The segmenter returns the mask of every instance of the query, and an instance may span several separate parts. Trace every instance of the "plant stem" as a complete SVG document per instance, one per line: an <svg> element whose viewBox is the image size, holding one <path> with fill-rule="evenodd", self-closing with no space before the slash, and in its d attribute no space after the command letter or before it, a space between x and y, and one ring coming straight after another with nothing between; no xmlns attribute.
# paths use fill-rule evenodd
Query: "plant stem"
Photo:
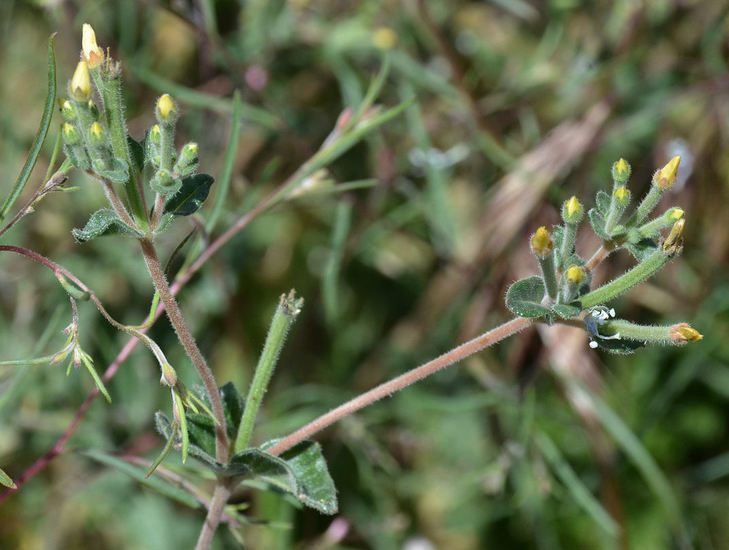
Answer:
<svg viewBox="0 0 729 550"><path fill-rule="evenodd" d="M563 271L567 268L566 261L575 251L575 244L577 228L577 223L565 223L563 236L558 259L558 267Z"/></svg>
<svg viewBox="0 0 729 550"><path fill-rule="evenodd" d="M553 303L556 300L558 287L556 277L554 257L554 252L552 252L544 258L538 258L539 264L541 270L545 288L545 293Z"/></svg>
<svg viewBox="0 0 729 550"><path fill-rule="evenodd" d="M231 489L228 484L219 480L216 484L206 517L194 550L208 550L211 546L214 535L218 525L222 517L225 506L231 493Z"/></svg>
<svg viewBox="0 0 729 550"><path fill-rule="evenodd" d="M154 245L151 240L145 238L139 240L151 277L163 303L168 316L177 334L180 341L198 372L206 388L212 407L213 414L217 420L216 431L216 459L222 463L227 463L229 455L227 431L223 407L217 384L215 379L185 322L184 317L172 293L157 255Z"/></svg>
<svg viewBox="0 0 729 550"><path fill-rule="evenodd" d="M652 185L648 193L637 208L634 217L635 223L640 224L645 220L659 202L665 191L654 185Z"/></svg>
<svg viewBox="0 0 729 550"><path fill-rule="evenodd" d="M343 418L434 373L494 344L532 325L535 319L517 317L465 343L426 363L372 389L343 404L314 420L286 437L267 450L270 455L279 455L305 439Z"/></svg>
<svg viewBox="0 0 729 550"><path fill-rule="evenodd" d="M284 295L280 297L280 302L274 314L264 347L255 371L239 426L234 448L235 452L244 449L249 445L258 411L272 374L285 341L286 335L301 309L301 302L295 298L293 290L288 298Z"/></svg>
<svg viewBox="0 0 729 550"><path fill-rule="evenodd" d="M580 300L584 309L605 303L625 292L631 288L644 281L652 276L673 258L674 254L665 254L660 247L653 254L630 270L607 284L583 296Z"/></svg>

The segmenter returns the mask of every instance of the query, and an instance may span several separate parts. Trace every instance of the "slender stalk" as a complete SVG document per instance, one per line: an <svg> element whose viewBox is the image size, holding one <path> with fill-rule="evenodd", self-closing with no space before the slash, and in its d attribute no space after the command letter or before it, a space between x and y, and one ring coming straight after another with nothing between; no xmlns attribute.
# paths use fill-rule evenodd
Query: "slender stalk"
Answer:
<svg viewBox="0 0 729 550"><path fill-rule="evenodd" d="M631 288L651 277L667 263L673 258L674 254L666 254L659 247L653 254L630 270L607 284L583 296L580 300L584 309L600 304L605 303L622 294Z"/></svg>
<svg viewBox="0 0 729 550"><path fill-rule="evenodd" d="M585 265L585 269L586 273L589 273L595 269L615 248L606 243L603 243L593 254L589 259Z"/></svg>
<svg viewBox="0 0 729 550"><path fill-rule="evenodd" d="M577 228L577 223L565 223L563 236L558 259L558 267L563 271L570 266L565 265L566 260L575 252L575 244Z"/></svg>
<svg viewBox="0 0 729 550"><path fill-rule="evenodd" d="M301 308L302 302L296 299L293 289L288 297L282 295L278 306L274 314L264 347L255 371L239 426L235 444L235 452L244 449L249 445L258 411L272 374L277 362L287 334Z"/></svg>
<svg viewBox="0 0 729 550"><path fill-rule="evenodd" d="M553 252L544 258L538 258L540 269L542 273L545 289L545 293L553 303L556 300L558 287L556 278L556 274L554 258L554 254Z"/></svg>
<svg viewBox="0 0 729 550"><path fill-rule="evenodd" d="M158 257L153 242L148 239L139 239L146 263L155 286L165 307L168 316L187 354L190 358L198 372L208 393L214 415L217 420L216 431L216 457L219 462L226 463L229 457L228 440L226 429L226 424L223 407L217 384L214 377L197 345L195 340L188 327L180 309L171 291Z"/></svg>
<svg viewBox="0 0 729 550"><path fill-rule="evenodd" d="M465 343L426 363L372 389L343 404L309 423L286 437L266 451L272 455L279 455L305 439L343 418L430 375L506 338L534 324L534 319L517 317Z"/></svg>
<svg viewBox="0 0 729 550"><path fill-rule="evenodd" d="M209 550L217 527L221 520L225 506L231 493L231 489L227 483L219 481L216 484L206 517L194 550Z"/></svg>
<svg viewBox="0 0 729 550"><path fill-rule="evenodd" d="M648 193L637 208L634 217L635 223L639 224L643 222L653 210L660 200L665 191L657 186L656 185L652 185Z"/></svg>

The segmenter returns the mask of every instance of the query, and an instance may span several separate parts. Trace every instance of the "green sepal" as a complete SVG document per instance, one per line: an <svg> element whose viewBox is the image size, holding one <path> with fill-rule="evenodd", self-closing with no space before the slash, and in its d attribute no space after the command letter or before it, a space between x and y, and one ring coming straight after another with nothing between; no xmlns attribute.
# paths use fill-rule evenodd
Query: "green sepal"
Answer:
<svg viewBox="0 0 729 550"><path fill-rule="evenodd" d="M140 173L143 171L145 160L145 150L144 139L141 143L137 141L129 135L127 135L127 142L133 167L136 173Z"/></svg>
<svg viewBox="0 0 729 550"><path fill-rule="evenodd" d="M110 209L101 209L94 212L86 224L82 229L76 228L72 229L72 234L76 241L80 243L86 242L97 237L111 235L120 235L134 237L144 237L143 233L133 228L122 221L114 210Z"/></svg>
<svg viewBox="0 0 729 550"><path fill-rule="evenodd" d="M127 164L124 160L116 158L111 158L111 167L105 166L103 159L95 158L92 162L92 166L95 172L101 177L114 183L121 184L126 183L129 177L129 173Z"/></svg>
<svg viewBox="0 0 729 550"><path fill-rule="evenodd" d="M194 213L200 208L207 197L214 182L214 178L207 174L198 174L183 178L181 187L177 193L168 198L163 212L170 213L176 216L186 216Z"/></svg>
<svg viewBox="0 0 729 550"><path fill-rule="evenodd" d="M609 195L605 191L599 190L596 196L596 203L598 211L604 216L606 216L609 210L611 200Z"/></svg>
<svg viewBox="0 0 729 550"><path fill-rule="evenodd" d="M605 218L597 209L593 208L589 210L588 215L593 229L596 234L600 237L605 240L609 240L612 238L605 232Z"/></svg>
<svg viewBox="0 0 729 550"><path fill-rule="evenodd" d="M581 313L582 309L578 302L574 302L570 304L558 304L552 307L552 311L559 317L564 319L568 319L576 317Z"/></svg>
<svg viewBox="0 0 729 550"><path fill-rule="evenodd" d="M91 163L85 149L81 145L75 146L71 146L65 142L63 145L63 151L66 156L71 162L74 167L83 171L87 170L91 167Z"/></svg>
<svg viewBox="0 0 729 550"><path fill-rule="evenodd" d="M657 250L658 246L654 240L647 238L634 242L628 242L623 245L638 261L643 261L652 255Z"/></svg>
<svg viewBox="0 0 729 550"><path fill-rule="evenodd" d="M551 317L550 309L540 304L545 295L545 287L542 278L537 276L533 276L524 279L518 280L510 286L506 294L506 307L513 313L519 316L530 318Z"/></svg>
<svg viewBox="0 0 729 550"><path fill-rule="evenodd" d="M210 450L207 436L203 433L206 428L202 423L197 423L194 428L188 424L188 434L192 435L194 429L196 437L194 444L191 436L188 446L188 453L202 462L207 466L217 472L221 465L215 460L214 427L213 430L213 444L212 453L208 452ZM169 439L172 435L174 430L174 425L163 412L159 411L155 415L155 426L157 430L165 439ZM181 440L179 430L176 439L176 446ZM186 413L184 418L189 419L191 414ZM198 445L199 443L207 447L206 449ZM212 421L209 422L212 426Z"/></svg>
<svg viewBox="0 0 729 550"><path fill-rule="evenodd" d="M155 175L150 181L150 186L152 190L160 194L172 196L181 191L182 185L182 181L168 172L160 170Z"/></svg>
<svg viewBox="0 0 729 550"><path fill-rule="evenodd" d="M593 340L598 343L598 347L615 354L621 354L625 355L633 353L638 349L645 347L644 343L639 341L623 339L608 339L597 336Z"/></svg>

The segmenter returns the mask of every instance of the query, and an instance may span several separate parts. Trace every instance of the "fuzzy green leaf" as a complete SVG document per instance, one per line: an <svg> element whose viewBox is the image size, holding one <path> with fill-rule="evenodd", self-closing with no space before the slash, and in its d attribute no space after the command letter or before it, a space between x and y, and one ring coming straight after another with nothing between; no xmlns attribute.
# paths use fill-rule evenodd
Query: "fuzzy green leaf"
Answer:
<svg viewBox="0 0 729 550"><path fill-rule="evenodd" d="M335 486L329 472L319 444L311 441L304 441L285 452L280 456L286 461L293 471L300 485L300 491L296 496L304 504L325 514L333 514L337 512L338 506Z"/></svg>
<svg viewBox="0 0 729 550"><path fill-rule="evenodd" d="M126 183L129 178L129 171L127 163L123 159L113 158L110 167L106 167L101 159L92 159L92 166L94 170L99 176L114 183L121 184Z"/></svg>
<svg viewBox="0 0 729 550"><path fill-rule="evenodd" d="M192 214L200 208L207 197L214 180L211 175L203 174L198 174L182 178L182 185L179 191L169 198L166 203L164 212L179 216L186 216Z"/></svg>
<svg viewBox="0 0 729 550"><path fill-rule="evenodd" d="M602 191L598 191L596 198L596 203L598 211L605 216L606 216L609 210L610 206L610 196L606 192Z"/></svg>
<svg viewBox="0 0 729 550"><path fill-rule="evenodd" d="M509 310L520 317L536 318L547 316L551 311L540 304L545 294L544 281L539 277L533 276L515 282L509 288L506 295L506 305Z"/></svg>
<svg viewBox="0 0 729 550"><path fill-rule="evenodd" d="M593 229L598 236L605 240L610 240L610 236L606 233L605 228L605 217L596 209L594 208L589 210L588 215Z"/></svg>
<svg viewBox="0 0 729 550"><path fill-rule="evenodd" d="M110 209L100 209L94 213L86 224L82 229L76 228L72 230L73 237L80 243L86 242L97 237L109 235L122 235L134 237L142 237L143 233L129 226L122 221L114 210Z"/></svg>
<svg viewBox="0 0 729 550"><path fill-rule="evenodd" d="M560 304L553 306L552 311L558 316L562 318L567 319L572 318L577 316L582 312L581 308L578 304L579 302L575 303L569 304Z"/></svg>
<svg viewBox="0 0 729 550"><path fill-rule="evenodd" d="M636 242L631 242L625 243L624 247L638 260L640 261L644 260L653 254L656 250L658 246L652 239L642 239Z"/></svg>
<svg viewBox="0 0 729 550"><path fill-rule="evenodd" d="M144 139L141 143L137 141L129 135L127 135L127 141L134 170L138 173L141 173L144 167L145 157Z"/></svg>
<svg viewBox="0 0 729 550"><path fill-rule="evenodd" d="M214 457L216 452L215 441L215 425L212 419L208 415L187 412L185 416L187 421L190 444L196 446L201 449L207 454Z"/></svg>
<svg viewBox="0 0 729 550"><path fill-rule="evenodd" d="M235 437L243 413L244 405L244 399L232 382L229 382L219 388L220 394L222 399L224 412L229 437Z"/></svg>

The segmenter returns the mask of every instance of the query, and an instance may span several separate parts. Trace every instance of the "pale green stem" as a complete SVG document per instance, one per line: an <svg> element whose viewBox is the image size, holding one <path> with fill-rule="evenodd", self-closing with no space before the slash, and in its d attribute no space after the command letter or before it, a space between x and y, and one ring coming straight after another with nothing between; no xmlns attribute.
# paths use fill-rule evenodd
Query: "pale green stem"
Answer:
<svg viewBox="0 0 729 550"><path fill-rule="evenodd" d="M639 224L643 222L653 210L656 207L665 191L654 185L652 185L650 190L638 207L634 215L635 223Z"/></svg>
<svg viewBox="0 0 729 550"><path fill-rule="evenodd" d="M577 224L571 223L565 223L562 241L559 253L559 260L558 265L563 270L569 266L565 265L566 260L575 252L575 243L577 227Z"/></svg>
<svg viewBox="0 0 729 550"><path fill-rule="evenodd" d="M298 306L290 307L291 301L287 301L286 297L282 296L281 301L274 314L262 353L256 368L242 415L235 443L235 452L244 449L249 445L258 412L287 334L299 311Z"/></svg>
<svg viewBox="0 0 729 550"><path fill-rule="evenodd" d="M621 339L633 340L647 343L660 344L676 344L670 337L670 332L671 326L652 326L640 325L623 320L611 320L603 323L599 329L600 335L609 336L619 334Z"/></svg>
<svg viewBox="0 0 729 550"><path fill-rule="evenodd" d="M538 258L543 280L544 282L546 295L553 301L557 299L557 291L558 287L556 277L554 258L554 253L550 251L549 255L544 258Z"/></svg>
<svg viewBox="0 0 729 550"><path fill-rule="evenodd" d="M651 277L673 258L674 254L665 254L660 247L649 257L621 276L607 284L583 296L580 300L584 309L605 303L622 294L631 288L641 283Z"/></svg>
<svg viewBox="0 0 729 550"><path fill-rule="evenodd" d="M121 85L121 77L106 79L97 75L99 70L93 70L94 81L101 95L109 129L113 153L116 158L125 162L128 168L128 178L124 185L127 198L131 211L138 224L146 227L147 221L147 214L140 188L138 187L127 139L127 132L123 112Z"/></svg>

